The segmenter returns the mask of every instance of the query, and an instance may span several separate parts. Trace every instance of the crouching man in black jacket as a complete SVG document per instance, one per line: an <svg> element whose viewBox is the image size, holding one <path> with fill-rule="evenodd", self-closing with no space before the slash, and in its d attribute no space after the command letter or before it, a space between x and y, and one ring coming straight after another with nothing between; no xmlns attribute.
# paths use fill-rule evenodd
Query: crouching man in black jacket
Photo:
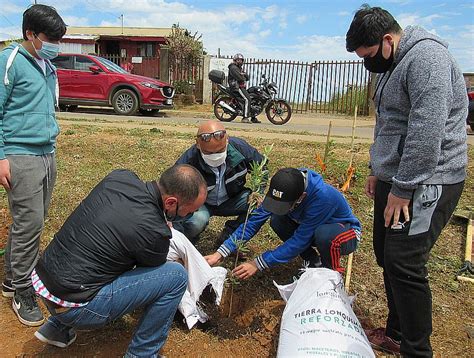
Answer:
<svg viewBox="0 0 474 358"><path fill-rule="evenodd" d="M206 184L201 174L194 168L188 165L175 165L164 172L159 181L143 182L132 172L125 170L115 170L102 180L71 214L44 252L32 274L33 286L48 308L52 316L34 335L42 341L64 349L76 339L75 328L94 328L102 326L135 309L143 307L144 313L124 357L156 357L160 349L164 345L174 315L187 285L187 273L180 264L166 262L171 234L169 222L193 212L203 205L207 194Z"/></svg>

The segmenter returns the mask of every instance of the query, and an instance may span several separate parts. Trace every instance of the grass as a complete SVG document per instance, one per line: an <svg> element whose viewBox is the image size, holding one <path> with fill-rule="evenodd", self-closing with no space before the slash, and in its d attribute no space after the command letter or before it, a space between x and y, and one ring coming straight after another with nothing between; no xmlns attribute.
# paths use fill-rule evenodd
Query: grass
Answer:
<svg viewBox="0 0 474 358"><path fill-rule="evenodd" d="M63 135L59 136L57 153L58 175L48 219L45 226L41 248L45 247L70 213L100 180L113 169L126 168L134 171L144 180L154 180L168 167L194 142L193 135L148 129L126 129L79 125L72 123L62 126ZM463 260L465 229L465 223L454 218L443 232L432 252L429 268L433 294L434 330L432 343L436 353L445 356L468 356L470 342L464 329L474 326L472 292L472 285L457 282L454 278ZM357 312L362 322L373 327L384 323L386 311L381 271L377 266L372 252L371 235L372 203L364 194L365 178L367 174L368 145L358 145L354 158L357 175L346 196L363 225L363 241L355 255L351 285L353 293L357 293ZM236 295L242 298L242 312L251 307L257 309L279 298L273 285L272 279L280 283L291 278L299 262L277 267L263 274L258 274L238 286ZM284 140L280 138L273 148L269 165L270 176L283 167L306 167L318 170L315 155L324 153L324 143L317 144L309 142ZM182 333L179 329L173 328L167 348L172 354L174 347L181 347L180 340L188 342L189 348L174 352L192 355L195 340L206 341L211 351L236 344L231 341L215 341L211 333L199 332ZM332 147L327 180L336 186L342 184L338 178L344 177L350 155L348 145L336 144ZM256 237L248 243L249 255L254 257L266 250L276 247L280 242L267 223ZM213 217L198 246L203 254L213 253L214 242L223 227L224 219ZM474 203L474 147L469 148L470 161L465 189L459 205L461 207ZM244 345L258 356L271 354L273 348L246 341ZM276 140L245 138L260 151ZM0 193L0 204L3 209L7 207L6 195ZM123 327L129 338L133 328ZM232 260L226 260L225 265L230 269L233 265ZM274 343L277 339L278 333L278 329L271 337ZM0 247L5 245L4 236L0 241ZM107 333L100 333L105 335L102 340L107 340ZM244 339L252 340L252 334Z"/></svg>

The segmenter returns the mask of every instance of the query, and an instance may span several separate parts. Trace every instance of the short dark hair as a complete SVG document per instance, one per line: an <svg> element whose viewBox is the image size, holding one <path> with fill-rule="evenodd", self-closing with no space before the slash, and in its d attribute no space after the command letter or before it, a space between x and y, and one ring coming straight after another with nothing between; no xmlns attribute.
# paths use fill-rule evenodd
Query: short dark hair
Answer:
<svg viewBox="0 0 474 358"><path fill-rule="evenodd" d="M380 43L384 35L388 33L401 33L401 27L391 14L387 11L379 7L371 7L367 4L364 4L355 14L348 31L346 35L346 47L347 51L352 52L362 46L368 47L376 45Z"/></svg>
<svg viewBox="0 0 474 358"><path fill-rule="evenodd" d="M60 41L66 32L66 24L53 7L40 4L36 4L29 7L23 14L23 19L22 28L24 40L28 40L26 36L26 31L29 30L37 34L42 33L48 37L51 41Z"/></svg>
<svg viewBox="0 0 474 358"><path fill-rule="evenodd" d="M158 183L161 191L165 194L177 196L179 198L187 204L196 200L202 190L207 188L207 185L203 177L199 171L191 165L185 164L177 164L165 170L161 176Z"/></svg>

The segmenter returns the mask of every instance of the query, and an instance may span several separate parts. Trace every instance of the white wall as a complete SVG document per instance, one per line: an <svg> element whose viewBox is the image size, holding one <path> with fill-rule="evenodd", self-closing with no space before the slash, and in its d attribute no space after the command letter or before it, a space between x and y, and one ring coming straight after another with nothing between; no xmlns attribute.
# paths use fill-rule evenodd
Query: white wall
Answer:
<svg viewBox="0 0 474 358"><path fill-rule="evenodd" d="M82 44L78 43L72 43L62 42L60 45L60 52L65 53L83 53L81 52L82 48Z"/></svg>
<svg viewBox="0 0 474 358"><path fill-rule="evenodd" d="M75 53L90 54L95 53L95 44L88 44L74 43L62 42L60 46L60 51L64 53Z"/></svg>

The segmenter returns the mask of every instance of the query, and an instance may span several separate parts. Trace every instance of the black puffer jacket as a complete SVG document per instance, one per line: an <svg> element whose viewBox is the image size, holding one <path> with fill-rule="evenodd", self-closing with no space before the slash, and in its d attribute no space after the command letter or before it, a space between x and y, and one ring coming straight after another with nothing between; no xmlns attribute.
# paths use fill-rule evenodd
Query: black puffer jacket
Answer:
<svg viewBox="0 0 474 358"><path fill-rule="evenodd" d="M51 293L62 299L78 303L90 301L101 288L135 266L158 266L166 262L171 232L164 217L160 192L155 182L143 182L132 172L125 170L115 170L102 180L72 213L46 249L36 266L36 270L40 278Z"/></svg>

